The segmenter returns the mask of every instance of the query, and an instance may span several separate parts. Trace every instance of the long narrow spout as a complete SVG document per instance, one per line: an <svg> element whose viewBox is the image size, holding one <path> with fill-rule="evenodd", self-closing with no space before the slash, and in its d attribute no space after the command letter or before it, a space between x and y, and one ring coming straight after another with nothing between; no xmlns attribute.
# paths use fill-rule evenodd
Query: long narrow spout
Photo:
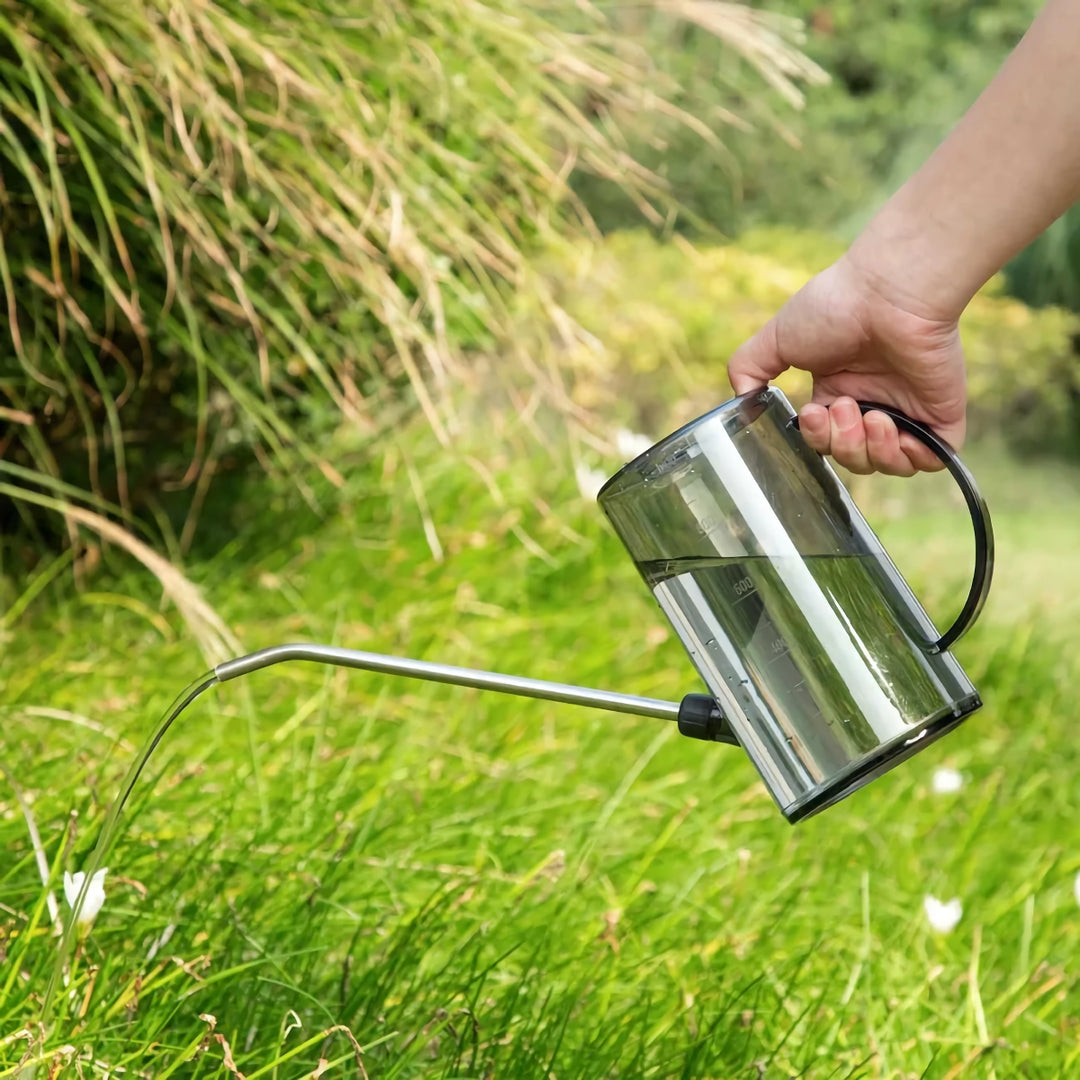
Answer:
<svg viewBox="0 0 1080 1080"><path fill-rule="evenodd" d="M681 734L703 740L738 745L737 739L711 696L704 694L687 694L680 703L596 689L317 644L281 644L223 662L210 673L190 684L177 698L125 775L119 795L112 803L84 873L84 879L67 922L43 1002L41 1024L47 1027L75 936L78 918L92 879L109 848L123 808L150 755L184 709L211 686L282 662L298 660L372 671L447 684L452 684L636 715L675 721Z"/></svg>
<svg viewBox="0 0 1080 1080"><path fill-rule="evenodd" d="M220 683L285 661L301 660L378 672L440 683L458 685L624 713L677 721L680 715L680 703L481 670L316 644L286 644L271 647L221 663L213 671Z"/></svg>

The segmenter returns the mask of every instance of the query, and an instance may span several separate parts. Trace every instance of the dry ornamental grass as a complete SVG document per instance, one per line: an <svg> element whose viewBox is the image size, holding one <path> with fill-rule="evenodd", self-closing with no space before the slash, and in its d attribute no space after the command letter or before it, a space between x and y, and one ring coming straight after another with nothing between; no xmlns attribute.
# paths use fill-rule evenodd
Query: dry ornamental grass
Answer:
<svg viewBox="0 0 1080 1080"><path fill-rule="evenodd" d="M620 116L677 113L665 98L665 82L640 45L614 28L605 9L586 4L521 3L516 0L297 4L145 0L133 4L0 1L0 269L9 342L0 366L0 470L8 472L8 514L31 515L21 490L84 502L131 525L163 493L184 491L189 513L221 459L253 457L303 483L313 465L338 480L316 452L320 434L344 421L374 431L383 394L406 388L443 440L453 428L447 393L472 351L493 351L508 337L514 292L543 289L526 260L537 239L590 228L567 183L574 170L588 170L626 186L654 223L673 212L662 181L633 162L619 133ZM771 86L798 102L798 83L819 74L791 45L797 25L736 4L653 0L649 17L689 21L722 39ZM713 141L718 135L687 114L677 117ZM541 293L560 334L573 331Z"/></svg>

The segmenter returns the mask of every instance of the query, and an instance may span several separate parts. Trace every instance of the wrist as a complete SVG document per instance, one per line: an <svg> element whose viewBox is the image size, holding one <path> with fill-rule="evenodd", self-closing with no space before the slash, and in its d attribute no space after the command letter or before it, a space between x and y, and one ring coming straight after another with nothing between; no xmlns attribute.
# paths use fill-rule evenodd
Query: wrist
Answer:
<svg viewBox="0 0 1080 1080"><path fill-rule="evenodd" d="M955 323L971 299L992 273L992 269L986 272L970 256L973 250L971 242L955 234L949 223L924 210L909 212L903 205L902 190L896 198L885 205L857 238L845 256L854 270L874 293L896 307L929 321Z"/></svg>

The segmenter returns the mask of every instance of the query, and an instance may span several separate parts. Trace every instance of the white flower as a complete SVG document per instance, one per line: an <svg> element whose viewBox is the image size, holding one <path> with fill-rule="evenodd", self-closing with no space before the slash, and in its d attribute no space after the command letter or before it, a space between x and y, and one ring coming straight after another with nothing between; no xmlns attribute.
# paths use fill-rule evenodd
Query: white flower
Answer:
<svg viewBox="0 0 1080 1080"><path fill-rule="evenodd" d="M595 499L607 479L605 472L579 463L575 468L575 475L579 490L584 498Z"/></svg>
<svg viewBox="0 0 1080 1080"><path fill-rule="evenodd" d="M1078 873L1074 881L1074 895L1078 904L1080 904L1080 873Z"/></svg>
<svg viewBox="0 0 1080 1080"><path fill-rule="evenodd" d="M652 447L652 442L647 436L624 429L620 429L616 433L615 439L618 452L629 460L637 457Z"/></svg>
<svg viewBox="0 0 1080 1080"><path fill-rule="evenodd" d="M949 794L957 792L962 788L964 781L963 775L955 769L949 768L939 768L933 773L931 788L935 794Z"/></svg>
<svg viewBox="0 0 1080 1080"><path fill-rule="evenodd" d="M108 868L103 868L94 873L91 879L80 911L77 916L77 921L81 928L89 928L105 902L104 879ZM81 870L73 875L65 871L63 880L65 897L69 906L73 909L85 880L85 874Z"/></svg>
<svg viewBox="0 0 1080 1080"><path fill-rule="evenodd" d="M932 896L927 896L924 900L924 909L928 920L932 928L937 932L943 934L950 932L957 924L962 916L962 905L960 899L954 898L944 903Z"/></svg>

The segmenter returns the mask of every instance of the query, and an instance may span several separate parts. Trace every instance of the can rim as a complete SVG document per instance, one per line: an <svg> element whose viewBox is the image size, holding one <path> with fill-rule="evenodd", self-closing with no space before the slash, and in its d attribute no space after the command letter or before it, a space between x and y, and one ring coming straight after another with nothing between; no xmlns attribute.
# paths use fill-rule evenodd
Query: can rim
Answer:
<svg viewBox="0 0 1080 1080"><path fill-rule="evenodd" d="M713 420L726 413L748 411L747 406L752 403L759 403L763 406L758 415L775 402L788 403L786 397L778 387L765 385L730 399L684 424L626 463L603 484L596 496L597 502L602 502L605 495L630 473L639 469L698 426Z"/></svg>

